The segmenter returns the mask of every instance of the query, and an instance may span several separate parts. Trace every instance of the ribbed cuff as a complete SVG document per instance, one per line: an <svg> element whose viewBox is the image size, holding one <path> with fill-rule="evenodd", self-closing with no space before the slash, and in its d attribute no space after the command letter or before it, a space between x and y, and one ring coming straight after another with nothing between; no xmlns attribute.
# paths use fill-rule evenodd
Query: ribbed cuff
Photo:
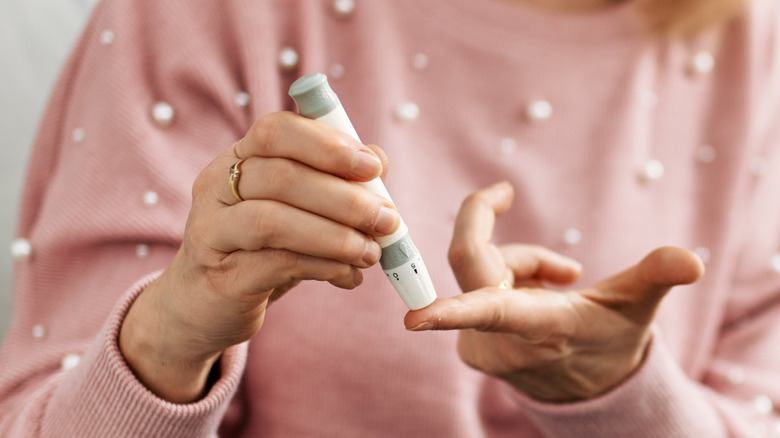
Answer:
<svg viewBox="0 0 780 438"><path fill-rule="evenodd" d="M712 438L725 437L729 434L701 386L687 377L668 350L657 331L644 362L636 373L616 388L597 398L581 402L555 404L536 401L511 388L507 389L522 409L548 437L609 438L642 437L647 438L698 438L705 437Z"/></svg>
<svg viewBox="0 0 780 438"><path fill-rule="evenodd" d="M240 382L246 360L247 343L232 347L223 353L220 360L220 377L203 399L191 404L175 404L159 398L145 387L134 375L126 363L118 347L118 334L124 318L135 299L145 287L159 276L159 272L140 280L123 298L90 348L81 359L78 366L67 372L49 404L43 427L42 436L83 437L206 437L215 436L225 411Z"/></svg>

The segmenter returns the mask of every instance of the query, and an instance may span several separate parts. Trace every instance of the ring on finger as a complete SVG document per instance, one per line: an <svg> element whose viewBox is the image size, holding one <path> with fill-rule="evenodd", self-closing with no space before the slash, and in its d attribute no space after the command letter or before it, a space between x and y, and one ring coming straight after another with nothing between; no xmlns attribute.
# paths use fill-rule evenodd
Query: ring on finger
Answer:
<svg viewBox="0 0 780 438"><path fill-rule="evenodd" d="M241 174L241 166L245 159L242 159L232 165L229 171L229 183L231 191L235 199L239 202L244 201L239 192L238 187L239 181Z"/></svg>

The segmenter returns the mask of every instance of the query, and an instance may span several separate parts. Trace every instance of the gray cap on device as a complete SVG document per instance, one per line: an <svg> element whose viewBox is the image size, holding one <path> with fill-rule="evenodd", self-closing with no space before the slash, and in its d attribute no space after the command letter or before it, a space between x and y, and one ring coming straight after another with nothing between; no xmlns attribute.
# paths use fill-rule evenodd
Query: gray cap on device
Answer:
<svg viewBox="0 0 780 438"><path fill-rule="evenodd" d="M329 85L325 74L319 73L311 73L300 78L293 83L290 88L288 94L295 100L300 114L308 118L317 119L327 114L340 105L340 101Z"/></svg>

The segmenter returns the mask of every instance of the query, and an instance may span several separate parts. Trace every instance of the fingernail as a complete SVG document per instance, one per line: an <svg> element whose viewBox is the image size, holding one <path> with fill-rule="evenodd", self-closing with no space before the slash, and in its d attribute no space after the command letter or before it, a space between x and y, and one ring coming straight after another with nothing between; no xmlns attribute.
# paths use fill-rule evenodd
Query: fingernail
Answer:
<svg viewBox="0 0 780 438"><path fill-rule="evenodd" d="M367 241L364 255L363 260L366 264L372 265L378 262L381 256L381 248L376 242L372 241Z"/></svg>
<svg viewBox="0 0 780 438"><path fill-rule="evenodd" d="M353 281L355 285L360 285L363 281L363 275L360 269L354 269L353 276Z"/></svg>
<svg viewBox="0 0 780 438"><path fill-rule="evenodd" d="M381 234L386 235L391 233L396 230L400 222L400 215L393 209L385 207L381 207L379 211L378 217L374 227L375 231Z"/></svg>
<svg viewBox="0 0 780 438"><path fill-rule="evenodd" d="M408 328L407 330L412 331L426 331L431 330L435 328L435 324L432 322L424 322L412 328Z"/></svg>
<svg viewBox="0 0 780 438"><path fill-rule="evenodd" d="M359 150L354 153L353 157L351 174L355 179L366 180L371 179L381 174L382 170L382 165L381 161L377 156L362 150Z"/></svg>

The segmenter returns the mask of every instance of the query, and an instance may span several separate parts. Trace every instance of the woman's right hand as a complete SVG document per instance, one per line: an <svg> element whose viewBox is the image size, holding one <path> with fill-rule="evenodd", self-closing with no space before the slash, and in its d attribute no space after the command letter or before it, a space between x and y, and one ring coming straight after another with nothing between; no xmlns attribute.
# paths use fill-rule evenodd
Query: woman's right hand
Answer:
<svg viewBox="0 0 780 438"><path fill-rule="evenodd" d="M126 316L119 337L119 346L128 364L140 380L156 394L172 402L193 402L204 395L210 370L225 348L251 339L260 329L270 299L279 297L302 280L321 280L346 289L354 288L363 281L360 269L375 265L382 253L371 237L393 233L401 220L391 202L354 183L373 179L383 174L386 161L380 148L364 146L339 130L289 112L269 114L256 122L245 137L215 159L201 173L193 185L193 199L181 246L168 269L139 295ZM229 168L243 158L238 190L244 202L237 202L228 183Z"/></svg>

